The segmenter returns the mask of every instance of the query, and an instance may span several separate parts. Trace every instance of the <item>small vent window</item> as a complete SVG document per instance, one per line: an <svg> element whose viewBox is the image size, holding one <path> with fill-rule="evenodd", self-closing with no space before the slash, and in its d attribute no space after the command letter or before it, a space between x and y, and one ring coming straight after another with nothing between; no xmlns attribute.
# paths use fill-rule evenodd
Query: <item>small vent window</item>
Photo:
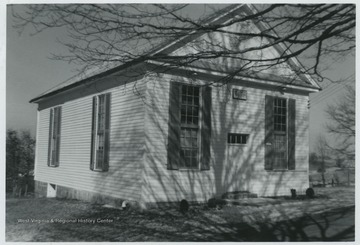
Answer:
<svg viewBox="0 0 360 245"><path fill-rule="evenodd" d="M228 143L231 144L238 144L242 145L247 144L248 139L249 135L250 134L243 134L229 133L228 136Z"/></svg>
<svg viewBox="0 0 360 245"><path fill-rule="evenodd" d="M242 100L247 100L247 91L245 90L233 89L233 99Z"/></svg>

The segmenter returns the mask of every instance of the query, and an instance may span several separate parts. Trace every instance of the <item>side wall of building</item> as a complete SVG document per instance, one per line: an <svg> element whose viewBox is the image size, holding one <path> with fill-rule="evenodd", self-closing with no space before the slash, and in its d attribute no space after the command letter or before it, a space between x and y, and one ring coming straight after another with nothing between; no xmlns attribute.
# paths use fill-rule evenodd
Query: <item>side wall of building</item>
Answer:
<svg viewBox="0 0 360 245"><path fill-rule="evenodd" d="M145 163L143 176L144 180L142 191L143 200L147 202L178 201L184 198L193 201L204 201L215 196L220 196L227 191L249 191L260 196L266 196L290 194L290 189L296 189L299 193L303 193L309 185L308 178L308 154L309 138L308 134L309 112L307 106L308 98L307 94L299 94L289 90L282 94L278 88L273 89L269 88L249 86L239 81L218 87L212 86L212 110L211 163L210 170L205 171L195 170L167 170L167 148L170 81L174 81L195 84L204 84L204 80L190 80L180 76L168 75L150 78L147 85L146 101L146 144ZM265 139L265 95L268 95L296 99L296 150L295 154L296 164L296 169L291 171L268 171L264 170ZM228 133L250 134L246 145L231 145L226 142ZM232 99L231 91L234 88L247 90L247 101Z"/></svg>
<svg viewBox="0 0 360 245"><path fill-rule="evenodd" d="M127 84L122 77L113 77L97 82L97 84L87 85L73 91L53 96L52 99L39 104L37 134L35 174L35 180L41 183L53 184L56 188L57 196L66 196L89 200L93 196L100 196L132 200L139 200L140 196L142 165L144 150L144 104L141 97L146 88L143 80L133 81ZM109 168L107 172L96 172L90 170L91 139L92 125L92 97L103 93L111 93L110 141ZM60 160L59 167L47 167L49 127L50 107L58 105L62 106L61 134L60 147ZM39 187L45 184L38 184Z"/></svg>

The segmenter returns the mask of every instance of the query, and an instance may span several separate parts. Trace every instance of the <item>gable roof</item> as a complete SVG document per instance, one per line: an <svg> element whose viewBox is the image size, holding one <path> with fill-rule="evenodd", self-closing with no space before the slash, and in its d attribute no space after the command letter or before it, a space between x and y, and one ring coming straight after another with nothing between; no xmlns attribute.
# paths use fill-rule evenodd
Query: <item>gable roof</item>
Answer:
<svg viewBox="0 0 360 245"><path fill-rule="evenodd" d="M154 57L171 53L204 34L196 30L192 30L181 38L177 38L171 41L168 40L160 44L143 57L138 58L123 64L117 62L107 63L100 67L95 67L86 71L81 74L74 76L30 100L30 103L37 102L42 99L72 88L82 84L88 81L109 75L127 68L141 63L147 60L145 57ZM212 14L202 21L205 25L224 24L232 20L240 10L248 14L253 14L258 12L252 5L246 4L233 4ZM292 84L312 88L317 90L321 90L319 84L309 75L304 74L300 75L301 79L306 84L294 83ZM271 80L286 83L281 77L279 77L267 74L267 76L257 73L257 76L252 78ZM290 67L302 68L301 64L295 56L289 60ZM280 52L290 52L285 45L280 43L274 47ZM266 28L264 23L256 23L260 30L264 30ZM205 68L210 68L208 67L203 67L195 62L192 67ZM220 71L221 72L227 72L225 71Z"/></svg>

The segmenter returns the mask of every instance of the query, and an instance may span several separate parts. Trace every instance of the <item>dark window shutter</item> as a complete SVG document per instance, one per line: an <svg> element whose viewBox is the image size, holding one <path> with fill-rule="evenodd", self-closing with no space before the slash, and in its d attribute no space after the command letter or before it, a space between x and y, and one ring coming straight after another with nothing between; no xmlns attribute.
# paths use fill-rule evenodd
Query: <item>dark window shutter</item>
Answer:
<svg viewBox="0 0 360 245"><path fill-rule="evenodd" d="M61 115L62 109L61 107L57 107L55 111L57 114L56 118L57 120L56 138L56 147L55 151L56 153L54 166L59 166L59 161L60 149L60 145L61 127Z"/></svg>
<svg viewBox="0 0 360 245"><path fill-rule="evenodd" d="M180 84L175 82L170 82L169 101L169 109L168 132L168 146L167 150L168 154L168 161L167 168L171 170L175 170L179 168L180 150L180 109L179 111L180 105Z"/></svg>
<svg viewBox="0 0 360 245"><path fill-rule="evenodd" d="M93 170L94 168L94 160L95 162L94 155L94 148L96 136L95 134L96 132L95 124L96 120L96 113L97 101L97 97L95 96L93 97L92 110L92 123L91 140L91 152L90 165L90 169Z"/></svg>
<svg viewBox="0 0 360 245"><path fill-rule="evenodd" d="M201 158L200 165L201 163L200 169L203 170L209 170L210 168L210 164L211 156L210 152L211 134L211 109L212 105L211 90L211 86L207 86L202 88L202 115L201 136Z"/></svg>
<svg viewBox="0 0 360 245"><path fill-rule="evenodd" d="M109 166L109 162L110 144L110 123L111 99L111 95L112 94L109 93L105 94L105 129L104 148L104 158L102 171L108 171Z"/></svg>
<svg viewBox="0 0 360 245"><path fill-rule="evenodd" d="M295 121L296 109L295 100L293 99L289 99L288 106L288 162L288 169L291 170L295 170Z"/></svg>
<svg viewBox="0 0 360 245"><path fill-rule="evenodd" d="M49 127L49 131L48 144L48 158L47 165L50 166L51 164L51 154L52 148L51 150L52 146L51 148L52 140L52 132L53 116L53 109L50 109Z"/></svg>
<svg viewBox="0 0 360 245"><path fill-rule="evenodd" d="M274 158L273 149L273 131L274 127L273 118L274 118L273 113L274 108L273 110L274 97L267 95L265 97L265 170L272 170Z"/></svg>

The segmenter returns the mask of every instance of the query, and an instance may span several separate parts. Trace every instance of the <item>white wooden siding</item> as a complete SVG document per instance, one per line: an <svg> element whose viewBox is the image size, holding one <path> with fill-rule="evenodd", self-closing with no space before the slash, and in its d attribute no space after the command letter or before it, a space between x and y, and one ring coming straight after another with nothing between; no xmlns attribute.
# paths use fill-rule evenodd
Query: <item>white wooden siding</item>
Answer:
<svg viewBox="0 0 360 245"><path fill-rule="evenodd" d="M266 69L260 66L262 65L269 65L269 63L260 61L256 62L256 66L251 66L245 65L248 62L243 59L258 60L270 60L280 56L279 52L272 46L258 51L257 49L243 53L241 51L265 45L270 42L265 37L261 38L255 37L242 40L237 36L227 33L226 32L237 32L240 30L244 33L259 33L260 29L250 20L243 22L238 22L229 26L222 28L225 32L221 33L217 32L211 32L204 34L176 50L170 55L176 55L196 54L200 51L206 51L217 48L215 47L220 44L226 49L239 53L233 55L238 55L242 59L235 59L231 57L219 57L196 61L191 64L213 70L232 71L236 70L240 67L244 67L244 70L251 67L247 72L254 75L259 75L260 72L269 75L286 76L290 79L297 78L297 76L293 69L286 63L274 64Z"/></svg>
<svg viewBox="0 0 360 245"><path fill-rule="evenodd" d="M102 194L125 199L139 200L140 196L140 191L143 155L144 151L144 103L138 95L134 94L133 87L128 84L103 91L101 93L111 92L110 146L110 159L108 172L96 172L90 170L91 135L92 119L92 97L97 94L94 94L66 102L62 105L61 139L60 150L60 164L58 168L47 167L48 136L49 124L49 108L39 111L38 125L37 148L35 179L41 181L78 189ZM137 88L139 93L144 93L145 88L145 84L142 80L137 82Z"/></svg>
<svg viewBox="0 0 360 245"><path fill-rule="evenodd" d="M304 192L308 185L308 111L307 106L308 96L265 90L261 88L245 87L235 84L212 89L212 130L211 149L212 159L210 171L190 171L167 170L167 150L169 91L169 84L170 80L195 83L184 78L167 75L162 76L148 81L146 98L149 102L146 107L146 155L144 163L144 184L142 190L142 199L149 202L154 201L177 201L183 199L203 201L214 196L218 196L228 191L244 190L252 192L262 196L289 194L291 188L297 189L298 193ZM265 94L296 99L296 171L264 171ZM250 134L248 145L240 146L228 146L227 141L228 132ZM231 94L231 88L246 89L248 94L246 101L233 100Z"/></svg>

